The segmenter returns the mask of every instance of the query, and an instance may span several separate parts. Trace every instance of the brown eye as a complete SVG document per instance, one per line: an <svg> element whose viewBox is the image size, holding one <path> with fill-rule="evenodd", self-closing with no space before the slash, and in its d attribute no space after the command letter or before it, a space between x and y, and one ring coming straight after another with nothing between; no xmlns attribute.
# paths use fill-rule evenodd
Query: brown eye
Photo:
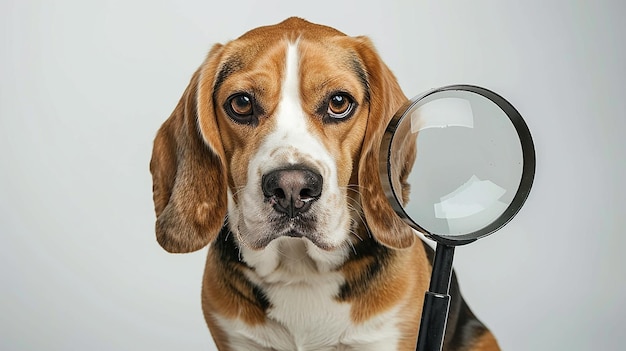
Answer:
<svg viewBox="0 0 626 351"><path fill-rule="evenodd" d="M237 93L230 96L225 102L223 106L224 110L233 121L237 123L253 126L257 125L259 121L258 117L263 114L263 109L259 106L251 95L246 93Z"/></svg>
<svg viewBox="0 0 626 351"><path fill-rule="evenodd" d="M248 116L253 114L253 105L250 96L243 94L239 94L241 95L236 95L229 99L230 110L238 117L243 117Z"/></svg>
<svg viewBox="0 0 626 351"><path fill-rule="evenodd" d="M349 117L353 109L355 104L351 97L346 94L337 94L330 97L327 110L328 116L334 119L343 119Z"/></svg>

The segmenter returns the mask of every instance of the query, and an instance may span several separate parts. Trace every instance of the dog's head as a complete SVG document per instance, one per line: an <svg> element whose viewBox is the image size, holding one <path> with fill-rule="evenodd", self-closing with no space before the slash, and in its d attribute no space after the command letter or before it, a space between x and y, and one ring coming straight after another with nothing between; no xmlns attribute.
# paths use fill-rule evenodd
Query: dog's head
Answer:
<svg viewBox="0 0 626 351"><path fill-rule="evenodd" d="M406 100L394 76L365 37L349 37L334 29L291 18L279 24L255 29L224 45L215 45L193 76L178 105L156 135L151 164L158 242L169 252L187 252L199 249L213 241L226 219L241 245L252 250L262 250L274 240L285 236L306 238L321 250L329 251L346 246L358 226L366 226L378 242L391 248L406 248L414 243L415 235L395 214L383 194L378 173L380 141L387 124L395 112ZM399 165L411 165L415 151L414 146L396 158ZM396 181L405 187L406 171L400 171Z"/></svg>

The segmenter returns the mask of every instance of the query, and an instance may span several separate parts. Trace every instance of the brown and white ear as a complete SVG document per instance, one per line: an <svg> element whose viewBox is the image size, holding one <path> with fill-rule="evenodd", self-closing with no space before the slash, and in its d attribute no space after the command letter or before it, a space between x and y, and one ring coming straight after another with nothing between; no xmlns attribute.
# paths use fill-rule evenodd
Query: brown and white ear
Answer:
<svg viewBox="0 0 626 351"><path fill-rule="evenodd" d="M362 148L358 171L361 201L367 224L376 240L383 245L394 248L407 248L415 242L415 235L410 227L394 212L383 191L379 174L379 151L383 135L388 123L396 112L407 100L392 72L382 61L376 52L370 40L365 37L357 37L358 43L357 49L366 67L370 91L369 98L370 108L366 131ZM415 157L415 146L413 142L413 146L408 148L392 162L396 164L412 165ZM410 167L401 167L397 175L399 179L394 179L394 184L402 184L404 202L408 199L408 185L406 181Z"/></svg>
<svg viewBox="0 0 626 351"><path fill-rule="evenodd" d="M223 224L227 209L227 179L223 147L217 131L217 124L212 101L207 102L212 105L202 109L200 116L197 101L198 87L202 78L213 82L220 50L220 46L216 45L211 51L205 63L196 71L178 104L171 115L160 128L155 139L150 165L153 181L153 199L157 218L155 227L157 240L164 249L173 253L185 253L200 249L214 240ZM214 133L205 140L199 129L198 121L201 117L204 123L214 124ZM212 76L205 76L213 71Z"/></svg>

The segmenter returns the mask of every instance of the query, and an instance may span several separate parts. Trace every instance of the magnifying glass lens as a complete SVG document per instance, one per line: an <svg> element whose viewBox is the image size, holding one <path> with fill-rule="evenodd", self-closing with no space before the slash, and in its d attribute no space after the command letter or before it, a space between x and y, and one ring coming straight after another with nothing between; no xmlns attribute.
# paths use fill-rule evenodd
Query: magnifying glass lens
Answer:
<svg viewBox="0 0 626 351"><path fill-rule="evenodd" d="M404 110L394 117L390 125L393 131L388 149L388 170L391 186L401 217L415 228L428 235L453 240L477 239L498 229L513 217L525 199L525 195L521 193L522 185L525 173L531 172L528 162L532 162L531 179L534 172L534 149L531 161L524 158L531 154L524 151L524 146L532 148L532 140L525 124L515 109L502 98L486 90L451 89L435 91L415 100ZM393 182L405 166L394 162L394 155L399 155L415 142L417 152L407 180L410 185L409 201L406 205L399 204L401 190L398 182Z"/></svg>

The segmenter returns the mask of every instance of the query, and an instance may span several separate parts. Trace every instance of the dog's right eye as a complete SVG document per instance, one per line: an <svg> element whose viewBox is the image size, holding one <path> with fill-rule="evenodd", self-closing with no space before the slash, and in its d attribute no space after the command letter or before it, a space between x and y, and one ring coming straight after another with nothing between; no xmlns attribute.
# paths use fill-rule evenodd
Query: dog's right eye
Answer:
<svg viewBox="0 0 626 351"><path fill-rule="evenodd" d="M230 106L233 112L239 116L247 116L253 114L253 109L250 97L246 95L237 95L231 99Z"/></svg>
<svg viewBox="0 0 626 351"><path fill-rule="evenodd" d="M233 95L228 98L224 106L224 108L227 113L235 122L245 124L254 124L255 120L255 108L253 98L249 94L243 93L239 93Z"/></svg>

